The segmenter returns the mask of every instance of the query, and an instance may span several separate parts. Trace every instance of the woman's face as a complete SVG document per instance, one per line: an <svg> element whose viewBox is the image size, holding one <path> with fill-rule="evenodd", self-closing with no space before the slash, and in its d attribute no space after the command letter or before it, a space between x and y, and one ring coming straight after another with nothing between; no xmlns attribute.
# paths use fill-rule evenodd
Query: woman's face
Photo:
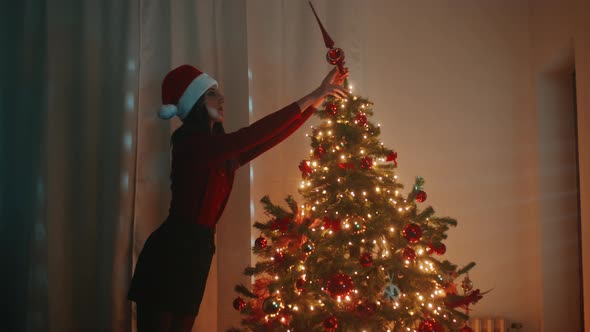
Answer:
<svg viewBox="0 0 590 332"><path fill-rule="evenodd" d="M224 118L224 98L217 88L209 88L205 93L205 103L210 119L215 122L223 122Z"/></svg>

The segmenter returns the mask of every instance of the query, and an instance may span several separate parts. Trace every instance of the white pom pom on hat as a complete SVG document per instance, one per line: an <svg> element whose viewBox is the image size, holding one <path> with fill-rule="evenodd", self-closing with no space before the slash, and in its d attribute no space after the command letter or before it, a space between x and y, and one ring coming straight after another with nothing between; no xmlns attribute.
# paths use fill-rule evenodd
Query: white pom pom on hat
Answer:
<svg viewBox="0 0 590 332"><path fill-rule="evenodd" d="M178 114L178 109L176 105L170 104L166 104L168 105L162 105L158 113L159 118L167 120Z"/></svg>
<svg viewBox="0 0 590 332"><path fill-rule="evenodd" d="M169 119L176 115L183 120L187 116L198 99L210 88L219 86L217 81L190 65L182 65L169 72L164 79L162 85L162 105L157 115L163 119Z"/></svg>

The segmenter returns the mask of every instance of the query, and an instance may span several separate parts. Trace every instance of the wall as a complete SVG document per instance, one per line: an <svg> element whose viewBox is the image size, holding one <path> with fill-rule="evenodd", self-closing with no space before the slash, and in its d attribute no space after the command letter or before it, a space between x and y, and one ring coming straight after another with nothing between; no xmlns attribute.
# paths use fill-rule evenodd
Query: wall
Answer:
<svg viewBox="0 0 590 332"><path fill-rule="evenodd" d="M531 1L529 5L531 44L531 81L536 91L534 110L538 125L539 147L539 196L541 204L541 237L543 273L543 311L542 318L544 331L569 330L581 330L581 326L585 323L585 330L590 330L590 312L586 309L583 322L579 320L580 305L576 300L580 290L576 288L580 263L588 262L590 251L588 244L590 240L590 181L590 89L590 25L587 18L590 6L586 1ZM567 220L573 218L572 213L577 207L565 200L572 194L567 188L565 163L561 163L561 181L556 182L555 174L549 173L550 169L545 165L552 165L546 155L553 151L555 159L564 159L564 153L568 153L567 146L559 143L564 141L564 136L559 134L559 129L569 125L563 122L567 117L567 113L562 113L567 102L559 98L569 93L562 90L564 81L575 67L576 72L577 94L577 120L581 225L582 257L575 263L572 256L578 249L577 232ZM590 309L590 267L587 263L583 268L583 306ZM550 194L558 192L561 186L561 198ZM554 207L553 214L547 209L547 205ZM562 147L555 151L556 144ZM552 124L549 128L546 123Z"/></svg>
<svg viewBox="0 0 590 332"><path fill-rule="evenodd" d="M381 122L384 142L399 152L398 172L402 182L409 186L417 174L425 178L428 201L442 217L448 215L458 219L458 227L449 232L447 259L458 264L465 264L472 260L479 263L470 275L477 289L492 291L475 307L474 316L502 316L525 325L524 331L538 331L540 274L536 231L538 227L534 186L530 185L535 178L531 171L532 148L536 143L536 137L530 135L528 125L531 121L528 59L529 43L526 2L477 1L473 2L431 2L387 7L385 3L375 4L370 10L374 27L367 43L368 54L365 94L372 96L377 108L376 119Z"/></svg>

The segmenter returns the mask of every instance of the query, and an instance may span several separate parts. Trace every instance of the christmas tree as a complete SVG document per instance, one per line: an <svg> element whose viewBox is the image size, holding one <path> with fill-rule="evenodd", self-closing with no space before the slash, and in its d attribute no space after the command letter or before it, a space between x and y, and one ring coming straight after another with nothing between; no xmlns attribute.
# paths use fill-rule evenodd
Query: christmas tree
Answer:
<svg viewBox="0 0 590 332"><path fill-rule="evenodd" d="M441 259L446 250L444 243L447 230L457 222L452 218L436 216L433 208L424 204L427 198L422 177L418 177L410 190L405 193L402 184L396 180L397 153L379 141L380 129L369 120L373 114L373 104L367 99L351 95L346 99L329 99L316 114L322 119L321 125L312 129L310 156L299 164L302 178L300 192L304 202L298 203L291 197L286 198L286 207L274 204L266 196L262 200L268 219L253 226L261 233L252 249L259 259L257 265L245 268L245 274L255 278L253 285L237 285L236 290L239 294L232 305L244 315L241 330L256 331L467 331L468 306L478 301L482 296L469 279L467 273L475 264L470 262L463 268ZM462 293L456 287L460 277Z"/></svg>

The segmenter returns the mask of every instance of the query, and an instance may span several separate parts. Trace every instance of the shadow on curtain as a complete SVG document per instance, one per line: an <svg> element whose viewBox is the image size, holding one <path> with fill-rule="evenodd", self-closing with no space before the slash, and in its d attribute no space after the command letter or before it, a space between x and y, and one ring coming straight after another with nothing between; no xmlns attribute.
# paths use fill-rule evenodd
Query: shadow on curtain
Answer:
<svg viewBox="0 0 590 332"><path fill-rule="evenodd" d="M130 329L130 305L123 299L130 272L131 221L133 187L129 185L134 169L137 80L137 1L28 1L7 2L2 5L2 65L0 97L0 159L2 188L0 192L0 249L5 260L0 274L3 308L8 308L2 331L106 331Z"/></svg>
<svg viewBox="0 0 590 332"><path fill-rule="evenodd" d="M46 12L45 3L38 3L34 1L7 2L1 5L0 33L3 49L0 53L1 74L0 96L0 249L3 259L2 273L0 273L1 297L3 316L2 329L8 331L34 330L38 323L47 320L47 312L36 312L47 307L47 295L41 292L30 305L36 311L34 315L27 315L28 300L25 295L30 287L39 290L47 289L47 278L46 259L40 258L38 264L33 265L32 261L39 248L35 243L40 243L43 248L45 231L43 217L44 193L43 166L45 158L45 143L43 139L47 108L46 97L46 56L47 46L45 38Z"/></svg>

